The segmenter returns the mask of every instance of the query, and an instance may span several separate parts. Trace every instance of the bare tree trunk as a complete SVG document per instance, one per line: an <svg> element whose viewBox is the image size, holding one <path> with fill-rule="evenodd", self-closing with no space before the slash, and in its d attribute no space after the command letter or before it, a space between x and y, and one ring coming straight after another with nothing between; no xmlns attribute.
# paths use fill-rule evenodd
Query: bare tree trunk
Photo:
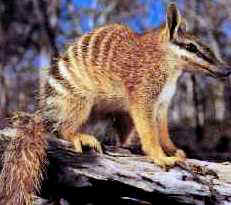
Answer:
<svg viewBox="0 0 231 205"><path fill-rule="evenodd" d="M0 67L0 115L4 116L3 117L8 114L10 100L8 94L8 87L5 80L4 71L4 67Z"/></svg>

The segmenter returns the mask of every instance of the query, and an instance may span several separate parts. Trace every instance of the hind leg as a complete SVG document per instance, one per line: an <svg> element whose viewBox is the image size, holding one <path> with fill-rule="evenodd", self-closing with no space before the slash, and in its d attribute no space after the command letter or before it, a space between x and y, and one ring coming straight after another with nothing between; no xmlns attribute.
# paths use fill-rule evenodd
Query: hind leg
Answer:
<svg viewBox="0 0 231 205"><path fill-rule="evenodd" d="M102 153L102 149L100 144L96 138L94 136L78 132L85 122L86 122L90 115L93 104L93 99L89 97L90 98L83 96L76 96L74 97L65 99L65 109L62 109L63 114L64 118L61 126L61 130L60 130L63 137L65 139L71 142L77 152L82 152L82 146L88 146L92 148L101 153Z"/></svg>

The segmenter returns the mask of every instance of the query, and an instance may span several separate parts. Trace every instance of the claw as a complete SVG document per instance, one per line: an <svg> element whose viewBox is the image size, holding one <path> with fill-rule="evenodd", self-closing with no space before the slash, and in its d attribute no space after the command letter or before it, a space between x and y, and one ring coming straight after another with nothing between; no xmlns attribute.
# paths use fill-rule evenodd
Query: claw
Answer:
<svg viewBox="0 0 231 205"><path fill-rule="evenodd" d="M164 156L160 155L162 156L155 155L151 155L153 156L150 156L151 160L156 164L162 168L167 169L165 168L170 168L174 167L177 163L177 162L181 162L185 160L185 158L184 158L180 155L178 156L170 157L163 155ZM179 154L182 154L182 152L179 152Z"/></svg>
<svg viewBox="0 0 231 205"><path fill-rule="evenodd" d="M94 149L96 151L100 153L103 153L102 148L100 143L94 136L85 134L80 134L78 135L74 138L73 143L74 146L76 151L78 152L82 152L82 146L89 146L89 147Z"/></svg>

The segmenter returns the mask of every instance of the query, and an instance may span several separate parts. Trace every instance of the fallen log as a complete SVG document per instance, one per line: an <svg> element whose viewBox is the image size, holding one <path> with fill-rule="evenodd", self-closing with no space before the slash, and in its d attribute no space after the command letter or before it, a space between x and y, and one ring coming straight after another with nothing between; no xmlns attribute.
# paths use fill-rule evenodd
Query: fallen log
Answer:
<svg viewBox="0 0 231 205"><path fill-rule="evenodd" d="M70 143L48 135L47 139L49 144L47 152L49 164L48 165L47 177L42 188L42 197L52 198L48 195L51 194L54 200L66 200L71 204L78 202L78 204L85 204L89 203L96 204L153 204L157 201L166 202L173 204L231 204L231 164L227 162L223 163L219 163L188 159L183 164L179 164L175 167L168 170L161 169L143 156L131 154L129 150L116 147L104 147L104 154L100 154L90 151L83 154L77 153L72 150ZM0 154L1 156L9 141L15 136L16 130L11 128L0 131ZM37 200L37 205L45 204L44 200Z"/></svg>

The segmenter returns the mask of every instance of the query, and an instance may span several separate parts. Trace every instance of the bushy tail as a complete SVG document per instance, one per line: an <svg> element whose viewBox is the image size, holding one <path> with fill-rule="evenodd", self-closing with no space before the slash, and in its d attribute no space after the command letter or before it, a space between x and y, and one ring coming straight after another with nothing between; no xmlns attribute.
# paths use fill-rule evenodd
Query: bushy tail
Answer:
<svg viewBox="0 0 231 205"><path fill-rule="evenodd" d="M46 132L41 118L36 114L20 114L14 122L13 127L16 128L16 135L10 142L8 146L3 155L3 168L0 177L0 204L11 205L33 205L33 196L39 191L43 177L43 172L46 167L47 162L46 158L47 141L45 136Z"/></svg>

